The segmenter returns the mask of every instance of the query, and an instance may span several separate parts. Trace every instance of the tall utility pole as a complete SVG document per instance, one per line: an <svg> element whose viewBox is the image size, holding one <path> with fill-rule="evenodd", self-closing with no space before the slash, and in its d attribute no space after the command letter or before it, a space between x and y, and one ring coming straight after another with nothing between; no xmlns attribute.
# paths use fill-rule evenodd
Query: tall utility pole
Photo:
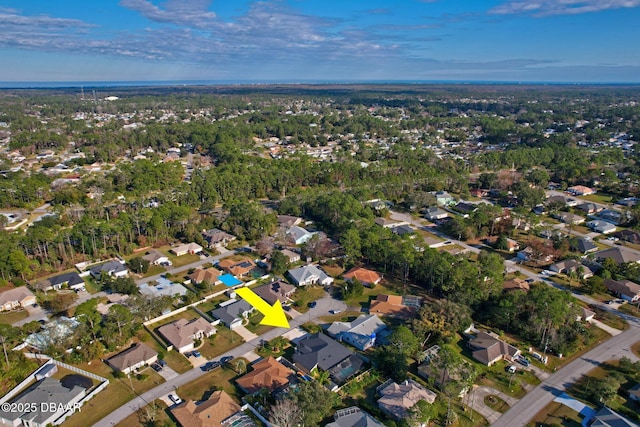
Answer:
<svg viewBox="0 0 640 427"><path fill-rule="evenodd" d="M5 359L7 366L8 369L9 367L9 361L5 343L6 342L6 338L4 336L0 335L0 342L2 342L2 345L4 353Z"/></svg>

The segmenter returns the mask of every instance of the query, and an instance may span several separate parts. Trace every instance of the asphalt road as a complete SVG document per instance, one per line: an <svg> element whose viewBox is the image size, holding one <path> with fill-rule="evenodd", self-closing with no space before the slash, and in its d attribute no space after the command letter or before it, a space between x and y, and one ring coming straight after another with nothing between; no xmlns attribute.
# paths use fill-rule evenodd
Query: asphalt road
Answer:
<svg viewBox="0 0 640 427"><path fill-rule="evenodd" d="M493 423L491 427L517 427L524 426L548 404L582 376L600 364L608 360L621 358L625 356L633 360L639 360L630 350L630 346L640 338L640 327L636 324L632 324L630 328L621 334L604 342L577 359L571 362L552 375L528 393Z"/></svg>
<svg viewBox="0 0 640 427"><path fill-rule="evenodd" d="M164 395L175 391L175 389L196 379L206 373L199 368L194 368L142 394L114 411L95 424L94 427L105 427L114 426L130 415ZM312 321L322 316L328 315L330 310L338 309L345 310L346 306L342 301L338 301L328 296L317 300L317 305L306 313L290 321L290 329L276 328L269 331L254 340L245 343L218 357L230 356L239 357L253 350L259 345L261 340L270 340L287 332L309 321Z"/></svg>

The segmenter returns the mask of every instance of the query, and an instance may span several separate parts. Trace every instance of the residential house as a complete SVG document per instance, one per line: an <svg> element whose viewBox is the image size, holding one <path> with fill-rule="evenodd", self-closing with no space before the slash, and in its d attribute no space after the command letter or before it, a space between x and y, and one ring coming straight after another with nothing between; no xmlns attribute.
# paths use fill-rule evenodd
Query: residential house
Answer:
<svg viewBox="0 0 640 427"><path fill-rule="evenodd" d="M555 217L564 223L568 224L575 225L581 224L585 222L585 218L581 216L572 213L566 212L562 212L558 214Z"/></svg>
<svg viewBox="0 0 640 427"><path fill-rule="evenodd" d="M607 221L615 225L618 225L626 221L625 217L623 213L615 210L609 209L604 209L597 214L597 217L605 221Z"/></svg>
<svg viewBox="0 0 640 427"><path fill-rule="evenodd" d="M73 335L75 330L81 323L74 318L70 318L63 316L51 320L43 325L40 331L30 334L25 340L25 344L42 351L53 345L65 342Z"/></svg>
<svg viewBox="0 0 640 427"><path fill-rule="evenodd" d="M514 279L507 280L503 282L503 291L507 292L517 290L527 292L531 289L530 288L529 283L522 279L516 278L512 278Z"/></svg>
<svg viewBox="0 0 640 427"><path fill-rule="evenodd" d="M585 254L596 251L600 248L590 239L583 237L579 237L579 238L571 240L571 249L580 253Z"/></svg>
<svg viewBox="0 0 640 427"><path fill-rule="evenodd" d="M470 203L461 201L451 208L465 218L468 218L470 214L474 212L478 209L477 205Z"/></svg>
<svg viewBox="0 0 640 427"><path fill-rule="evenodd" d="M307 230L299 226L294 225L288 229L286 233L290 240L296 245L300 245L305 243L311 239L316 233L307 231Z"/></svg>
<svg viewBox="0 0 640 427"><path fill-rule="evenodd" d="M439 206L445 206L453 204L455 200L448 192L444 191L438 191L434 193L438 207Z"/></svg>
<svg viewBox="0 0 640 427"><path fill-rule="evenodd" d="M17 409L12 411L0 410L0 425L17 426L22 425L32 427L44 427L61 424L64 420L75 412L76 405L80 406L87 390L79 385L66 386L59 380L48 376L32 385L15 399L11 401L10 407Z"/></svg>
<svg viewBox="0 0 640 427"><path fill-rule="evenodd" d="M399 236L409 235L413 235L416 233L415 231L411 226L407 225L398 225L398 226L391 228L392 233L395 234Z"/></svg>
<svg viewBox="0 0 640 427"><path fill-rule="evenodd" d="M192 400L188 400L170 409L171 413L181 427L230 427L233 425L241 425L244 427L255 427L256 425L249 417L241 412L241 406L236 403L225 391L219 390L213 392L208 399L201 401L197 403Z"/></svg>
<svg viewBox="0 0 640 427"><path fill-rule="evenodd" d="M165 264L169 262L169 258L163 253L156 249L151 249L141 258L147 261L152 265L158 265Z"/></svg>
<svg viewBox="0 0 640 427"><path fill-rule="evenodd" d="M193 284L199 284L204 282L208 283L212 285L217 285L222 283L219 278L222 273L218 270L210 267L205 269L199 268L195 269L193 273L189 274L188 277Z"/></svg>
<svg viewBox="0 0 640 427"><path fill-rule="evenodd" d="M369 414L356 406L338 410L334 415L334 421L326 425L326 427L383 427L385 426Z"/></svg>
<svg viewBox="0 0 640 427"><path fill-rule="evenodd" d="M611 234L615 237L619 238L621 240L636 244L640 244L640 235L637 231L626 229L612 233L614 234Z"/></svg>
<svg viewBox="0 0 640 427"><path fill-rule="evenodd" d="M95 279L100 279L103 273L109 276L118 278L121 277L126 277L128 274L128 270L123 262L114 260L109 261L90 267L90 272L91 276Z"/></svg>
<svg viewBox="0 0 640 427"><path fill-rule="evenodd" d="M598 410L594 416L590 427L637 427L638 424L627 419L622 416L621 415L605 406L604 406Z"/></svg>
<svg viewBox="0 0 640 427"><path fill-rule="evenodd" d="M581 279L586 279L594 275L593 271L579 261L572 259L566 259L553 264L549 266L549 270L558 273L564 274L568 276L574 273Z"/></svg>
<svg viewBox="0 0 640 427"><path fill-rule="evenodd" d="M475 338L471 339L468 343L468 347L472 350L472 355L474 359L488 366L490 366L496 362L504 359L510 361L514 359L520 354L520 350L513 346L503 341L494 333L489 333L480 331Z"/></svg>
<svg viewBox="0 0 640 427"><path fill-rule="evenodd" d="M312 264L308 264L294 269L288 270L287 274L295 285L300 286L304 286L312 284L319 284L325 286L332 284L334 279L329 276L317 266Z"/></svg>
<svg viewBox="0 0 640 427"><path fill-rule="evenodd" d="M566 191L571 194L575 196L582 196L594 194L597 192L593 189L582 185L577 185L575 186L569 187Z"/></svg>
<svg viewBox="0 0 640 427"><path fill-rule="evenodd" d="M144 283L138 286L141 294L156 297L168 296L172 297L183 296L187 294L188 290L181 284L170 281L164 277L160 277L153 283Z"/></svg>
<svg viewBox="0 0 640 427"><path fill-rule="evenodd" d="M370 303L369 313L402 318L408 318L413 316L417 310L413 307L405 305L404 301L402 296L380 294Z"/></svg>
<svg viewBox="0 0 640 427"><path fill-rule="evenodd" d="M428 207L424 217L430 221L432 221L441 220L448 217L449 213L441 208L437 206Z"/></svg>
<svg viewBox="0 0 640 427"><path fill-rule="evenodd" d="M207 244L208 248L217 248L226 246L229 243L236 240L236 236L230 234L221 230L216 228L208 230L202 230L202 236L204 240Z"/></svg>
<svg viewBox="0 0 640 427"><path fill-rule="evenodd" d="M296 287L281 280L279 280L254 288L253 291L272 306L278 300L282 305L288 302L291 296L296 291Z"/></svg>
<svg viewBox="0 0 640 427"><path fill-rule="evenodd" d="M378 225L384 228L392 229L400 225L405 225L408 223L388 219L381 217L377 217L379 218L375 218L374 222Z"/></svg>
<svg viewBox="0 0 640 427"><path fill-rule="evenodd" d="M298 225L302 223L302 218L293 216L285 215L279 215L278 214L277 219L279 226L283 227L287 229L293 226L294 226Z"/></svg>
<svg viewBox="0 0 640 427"><path fill-rule="evenodd" d="M227 258L220 261L217 266L224 271L228 273L237 277L242 277L248 274L255 269L256 265L253 261L248 259L244 259L239 261L234 261Z"/></svg>
<svg viewBox="0 0 640 427"><path fill-rule="evenodd" d="M602 220L593 220L586 223L586 226L590 228L592 231L597 232L603 234L607 234L612 233L616 231L616 226L609 222Z"/></svg>
<svg viewBox="0 0 640 427"><path fill-rule="evenodd" d="M333 322L327 330L327 333L338 341L347 343L353 346L359 350L363 351L375 345L376 339L380 332L386 329L386 325L378 316L370 314L371 315L362 315L351 322Z"/></svg>
<svg viewBox="0 0 640 427"><path fill-rule="evenodd" d="M545 203L548 205L555 204L570 207L576 207L581 202L578 200L573 198L567 197L560 195L555 195L546 199Z"/></svg>
<svg viewBox="0 0 640 427"><path fill-rule="evenodd" d="M379 387L377 391L381 396L377 402L378 407L385 413L396 420L402 420L409 414L411 409L420 401L425 401L430 404L434 403L437 395L432 391L424 387L413 380L409 379L399 384L393 382L385 383Z"/></svg>
<svg viewBox="0 0 640 427"><path fill-rule="evenodd" d="M281 253L287 257L290 264L292 264L300 261L301 259L300 254L295 252L288 249L284 249L280 251L282 252Z"/></svg>
<svg viewBox="0 0 640 427"><path fill-rule="evenodd" d="M185 353L194 349L194 342L196 339L200 340L216 333L216 329L211 324L201 317L189 321L183 318L159 327L158 331L175 349L181 353Z"/></svg>
<svg viewBox="0 0 640 427"><path fill-rule="evenodd" d="M314 334L308 335L301 339L297 344L293 357L293 361L296 366L308 373L315 369L319 369L327 371L341 362L354 354L351 350L336 341L323 333L319 332Z"/></svg>
<svg viewBox="0 0 640 427"><path fill-rule="evenodd" d="M144 343L136 343L127 349L117 354L106 360L107 365L108 364L114 369L127 375L136 370L137 368L152 364L158 360L158 353L154 350Z"/></svg>
<svg viewBox="0 0 640 427"><path fill-rule="evenodd" d="M624 279L621 280L605 279L603 283L606 288L611 292L617 296L629 302L634 303L640 300L640 285L628 280Z"/></svg>
<svg viewBox="0 0 640 427"><path fill-rule="evenodd" d="M27 287L23 286L4 291L0 293L0 311L9 311L20 307L25 308L36 303L37 301L35 296Z"/></svg>
<svg viewBox="0 0 640 427"><path fill-rule="evenodd" d="M382 275L375 271L359 267L354 267L347 272L342 275L344 279L349 282L355 279L362 283L363 285L371 287L377 285L382 279Z"/></svg>
<svg viewBox="0 0 640 427"><path fill-rule="evenodd" d="M73 271L51 277L42 281L36 285L37 288L45 291L52 290L59 290L65 287L78 291L85 290L85 283L78 273Z"/></svg>
<svg viewBox="0 0 640 427"><path fill-rule="evenodd" d="M210 312L213 317L220 320L224 325L231 329L237 328L237 327L242 325L243 321L254 311L254 307L252 306L244 300L231 300L223 304L218 308Z"/></svg>
<svg viewBox="0 0 640 427"><path fill-rule="evenodd" d="M506 250L511 253L519 249L520 248L520 244L516 240L508 238L506 238L506 244L507 248ZM499 238L498 236L490 236L485 239L487 243L491 245L495 245Z"/></svg>
<svg viewBox="0 0 640 427"><path fill-rule="evenodd" d="M553 255L551 254L546 255L542 254L537 258L539 259L534 259L534 250L531 246L526 246L522 251L517 252L516 257L521 260L526 261L532 260L540 263L544 263L549 262L553 260Z"/></svg>
<svg viewBox="0 0 640 427"><path fill-rule="evenodd" d="M583 203L576 206L576 209L578 209L587 215L596 213L602 209L600 206L590 202L586 202L588 203Z"/></svg>
<svg viewBox="0 0 640 427"><path fill-rule="evenodd" d="M197 254L202 252L203 250L202 246L193 242L184 244L174 247L170 250L174 255L178 256L182 256L188 254Z"/></svg>
<svg viewBox="0 0 640 427"><path fill-rule="evenodd" d="M607 249L599 251L594 253L594 257L598 262L602 262L605 258L610 258L619 265L626 263L640 262L640 256L635 253L628 250L624 248L618 247L612 247Z"/></svg>
<svg viewBox="0 0 640 427"><path fill-rule="evenodd" d="M252 371L244 375L236 380L236 384L246 393L251 394L258 392L264 389L271 393L285 388L295 377L294 371L284 365L274 358L270 356L252 365Z"/></svg>

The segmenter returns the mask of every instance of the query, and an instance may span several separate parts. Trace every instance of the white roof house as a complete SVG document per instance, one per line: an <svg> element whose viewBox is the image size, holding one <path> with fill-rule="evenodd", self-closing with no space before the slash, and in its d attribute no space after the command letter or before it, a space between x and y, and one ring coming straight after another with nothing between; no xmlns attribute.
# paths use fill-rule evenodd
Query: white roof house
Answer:
<svg viewBox="0 0 640 427"><path fill-rule="evenodd" d="M311 284L320 284L326 286L332 284L334 279L329 276L317 266L312 264L310 264L286 271L293 282L298 286L303 286Z"/></svg>

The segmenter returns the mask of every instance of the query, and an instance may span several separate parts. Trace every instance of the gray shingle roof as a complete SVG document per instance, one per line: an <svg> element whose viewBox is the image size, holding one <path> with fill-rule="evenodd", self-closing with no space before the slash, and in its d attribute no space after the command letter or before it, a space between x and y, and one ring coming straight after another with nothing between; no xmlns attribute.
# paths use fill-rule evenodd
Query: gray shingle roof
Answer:
<svg viewBox="0 0 640 427"><path fill-rule="evenodd" d="M326 371L354 353L333 339L322 333L318 333L308 336L299 341L296 351L293 356L294 363L309 371L316 367Z"/></svg>

